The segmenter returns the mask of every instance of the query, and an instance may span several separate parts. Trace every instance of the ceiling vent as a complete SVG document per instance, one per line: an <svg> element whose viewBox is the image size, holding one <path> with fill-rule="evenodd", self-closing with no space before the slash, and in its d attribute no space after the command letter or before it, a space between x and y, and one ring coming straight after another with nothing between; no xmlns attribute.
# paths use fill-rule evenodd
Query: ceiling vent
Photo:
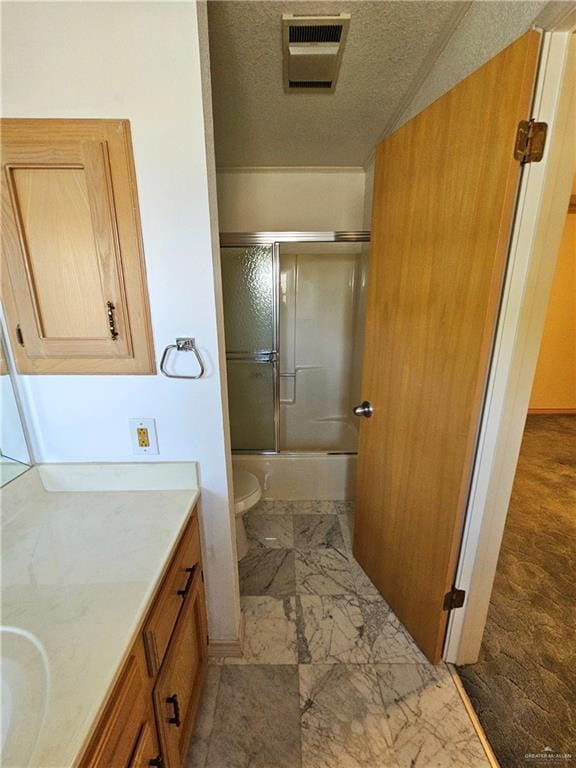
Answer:
<svg viewBox="0 0 576 768"><path fill-rule="evenodd" d="M350 22L350 14L343 14L332 16L302 16L286 14L282 16L283 34L284 76L284 87L287 92L319 92L328 93L334 91L339 71L341 60Z"/></svg>

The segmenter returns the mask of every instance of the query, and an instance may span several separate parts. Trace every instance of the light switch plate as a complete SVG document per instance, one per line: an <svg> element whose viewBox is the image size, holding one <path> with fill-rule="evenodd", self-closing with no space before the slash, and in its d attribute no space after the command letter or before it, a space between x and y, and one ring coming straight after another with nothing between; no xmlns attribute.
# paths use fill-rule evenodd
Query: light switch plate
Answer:
<svg viewBox="0 0 576 768"><path fill-rule="evenodd" d="M158 441L157 436L155 419L151 418L130 418L129 423L133 454L155 455L159 454ZM146 441L146 431L148 445L145 445Z"/></svg>

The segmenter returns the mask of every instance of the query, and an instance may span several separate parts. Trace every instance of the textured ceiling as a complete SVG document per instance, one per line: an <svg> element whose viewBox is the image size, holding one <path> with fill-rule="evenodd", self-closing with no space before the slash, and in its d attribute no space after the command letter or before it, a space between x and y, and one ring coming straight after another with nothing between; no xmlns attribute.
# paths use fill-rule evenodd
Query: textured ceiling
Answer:
<svg viewBox="0 0 576 768"><path fill-rule="evenodd" d="M219 167L272 166L361 166L386 129L397 116L454 28L468 3L444 1L430 2L393 0L338 2L307 0L280 2L273 0L212 0L209 4L209 30L217 163ZM281 19L283 13L308 14L351 13L351 23L336 90L333 94L317 93L286 94L283 89Z"/></svg>

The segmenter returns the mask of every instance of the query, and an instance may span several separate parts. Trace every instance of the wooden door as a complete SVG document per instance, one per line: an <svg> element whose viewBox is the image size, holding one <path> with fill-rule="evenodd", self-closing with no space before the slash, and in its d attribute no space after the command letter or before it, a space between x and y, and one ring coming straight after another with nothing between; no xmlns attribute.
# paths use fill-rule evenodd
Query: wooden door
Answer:
<svg viewBox="0 0 576 768"><path fill-rule="evenodd" d="M145 373L154 371L146 287L129 128L127 120L25 120L2 120L2 227L3 291L18 369L24 373Z"/></svg>
<svg viewBox="0 0 576 768"><path fill-rule="evenodd" d="M204 678L207 666L207 636L204 594L201 569L198 565L194 571L181 613L178 620L154 690L154 701L158 730L162 747L162 751L167 768L178 768L182 765L187 752L200 700Z"/></svg>
<svg viewBox="0 0 576 768"><path fill-rule="evenodd" d="M529 118L538 60L540 34L530 31L377 146L362 394L373 406L373 417L361 420L354 552L355 556L431 662L440 660L448 615L444 602L453 584L503 279L521 167L513 155L518 122Z"/></svg>

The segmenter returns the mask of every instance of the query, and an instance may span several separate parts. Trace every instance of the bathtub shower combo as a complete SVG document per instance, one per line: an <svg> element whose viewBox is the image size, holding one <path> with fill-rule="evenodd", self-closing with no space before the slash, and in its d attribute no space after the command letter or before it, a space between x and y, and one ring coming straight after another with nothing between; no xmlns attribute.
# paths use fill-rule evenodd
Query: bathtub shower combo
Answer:
<svg viewBox="0 0 576 768"><path fill-rule="evenodd" d="M221 257L231 439L235 468L247 470L259 479L265 498L302 499L344 499L353 497L358 424L351 410L360 398L369 232L257 233L221 234Z"/></svg>

